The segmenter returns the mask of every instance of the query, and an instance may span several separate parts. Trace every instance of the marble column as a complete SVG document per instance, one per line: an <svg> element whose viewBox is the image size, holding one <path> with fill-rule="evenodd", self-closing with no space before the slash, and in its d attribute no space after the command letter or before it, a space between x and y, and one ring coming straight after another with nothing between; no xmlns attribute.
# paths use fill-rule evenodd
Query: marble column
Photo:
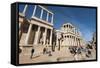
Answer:
<svg viewBox="0 0 100 68"><path fill-rule="evenodd" d="M27 45L28 43L29 38L32 27L32 24L30 24L29 27L28 32L26 36L25 44Z"/></svg>
<svg viewBox="0 0 100 68"><path fill-rule="evenodd" d="M76 32L75 28L73 28L74 34L77 34L74 32Z"/></svg>
<svg viewBox="0 0 100 68"><path fill-rule="evenodd" d="M21 26L21 25L20 21L19 24L19 30Z"/></svg>
<svg viewBox="0 0 100 68"><path fill-rule="evenodd" d="M43 13L43 9L41 9L41 12L40 19L42 19Z"/></svg>
<svg viewBox="0 0 100 68"><path fill-rule="evenodd" d="M80 38L79 41L79 46L81 46L80 42Z"/></svg>
<svg viewBox="0 0 100 68"><path fill-rule="evenodd" d="M76 46L76 38L74 36L74 46Z"/></svg>
<svg viewBox="0 0 100 68"><path fill-rule="evenodd" d="M72 46L74 46L74 37L72 35Z"/></svg>
<svg viewBox="0 0 100 68"><path fill-rule="evenodd" d="M54 13L53 15L52 13L52 17L51 22L53 24Z"/></svg>
<svg viewBox="0 0 100 68"><path fill-rule="evenodd" d="M34 17L36 11L37 5L35 5L33 12L32 17Z"/></svg>
<svg viewBox="0 0 100 68"><path fill-rule="evenodd" d="M79 40L77 38L77 46L79 46Z"/></svg>
<svg viewBox="0 0 100 68"><path fill-rule="evenodd" d="M56 35L56 45L57 47L59 43L58 40L58 32Z"/></svg>
<svg viewBox="0 0 100 68"><path fill-rule="evenodd" d="M26 10L28 6L29 5L25 5L24 9L22 13L25 15Z"/></svg>
<svg viewBox="0 0 100 68"><path fill-rule="evenodd" d="M82 38L80 41L80 45L82 46Z"/></svg>
<svg viewBox="0 0 100 68"><path fill-rule="evenodd" d="M39 40L40 35L39 37L40 33L40 26L38 26L38 28L36 32L34 41L34 45L37 45Z"/></svg>
<svg viewBox="0 0 100 68"><path fill-rule="evenodd" d="M68 43L67 45L69 46L69 35L67 35L67 39Z"/></svg>
<svg viewBox="0 0 100 68"><path fill-rule="evenodd" d="M50 45L52 45L52 32L53 30L51 28L50 35Z"/></svg>
<svg viewBox="0 0 100 68"><path fill-rule="evenodd" d="M44 46L46 44L46 40L47 32L47 28L45 28L45 32L43 34L43 40L44 44L43 42Z"/></svg>
<svg viewBox="0 0 100 68"><path fill-rule="evenodd" d="M68 27L67 32L69 32L69 24Z"/></svg>
<svg viewBox="0 0 100 68"><path fill-rule="evenodd" d="M19 23L19 37L21 33L20 27L21 29L21 23Z"/></svg>
<svg viewBox="0 0 100 68"><path fill-rule="evenodd" d="M73 43L72 39L72 35L71 38L71 46L73 45L72 42Z"/></svg>
<svg viewBox="0 0 100 68"><path fill-rule="evenodd" d="M49 14L48 12L47 15L46 20L48 23Z"/></svg>
<svg viewBox="0 0 100 68"><path fill-rule="evenodd" d="M70 35L70 46L72 46L72 37Z"/></svg>
<svg viewBox="0 0 100 68"><path fill-rule="evenodd" d="M75 37L74 35L74 46L76 46L76 42Z"/></svg>
<svg viewBox="0 0 100 68"><path fill-rule="evenodd" d="M75 46L77 46L77 38L75 36Z"/></svg>
<svg viewBox="0 0 100 68"><path fill-rule="evenodd" d="M71 46L71 36L69 34L69 46Z"/></svg>

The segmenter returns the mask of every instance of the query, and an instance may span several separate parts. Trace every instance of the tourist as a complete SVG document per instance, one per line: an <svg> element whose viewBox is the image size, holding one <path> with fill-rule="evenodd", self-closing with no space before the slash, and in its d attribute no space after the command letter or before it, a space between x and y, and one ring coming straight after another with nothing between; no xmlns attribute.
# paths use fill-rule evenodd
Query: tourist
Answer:
<svg viewBox="0 0 100 68"><path fill-rule="evenodd" d="M43 48L43 54L46 54L46 48Z"/></svg>
<svg viewBox="0 0 100 68"><path fill-rule="evenodd" d="M34 52L34 48L32 48L31 53L31 58L30 56L31 60Z"/></svg>

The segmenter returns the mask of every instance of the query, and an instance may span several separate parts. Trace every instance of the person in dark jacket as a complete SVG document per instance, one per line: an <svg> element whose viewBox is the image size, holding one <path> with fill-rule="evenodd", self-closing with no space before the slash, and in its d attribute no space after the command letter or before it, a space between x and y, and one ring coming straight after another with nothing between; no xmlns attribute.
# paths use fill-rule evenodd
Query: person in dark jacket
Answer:
<svg viewBox="0 0 100 68"><path fill-rule="evenodd" d="M43 54L46 54L46 48L43 49Z"/></svg>
<svg viewBox="0 0 100 68"><path fill-rule="evenodd" d="M32 48L31 53L31 58L30 56L31 60L34 53L34 48Z"/></svg>

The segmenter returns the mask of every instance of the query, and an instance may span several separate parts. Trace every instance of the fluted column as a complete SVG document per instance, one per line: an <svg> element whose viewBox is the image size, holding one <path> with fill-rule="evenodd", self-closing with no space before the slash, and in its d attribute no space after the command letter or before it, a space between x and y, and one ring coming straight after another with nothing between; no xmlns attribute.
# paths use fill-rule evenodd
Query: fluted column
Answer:
<svg viewBox="0 0 100 68"><path fill-rule="evenodd" d="M26 10L28 6L29 5L25 5L24 9L22 13L25 15Z"/></svg>
<svg viewBox="0 0 100 68"><path fill-rule="evenodd" d="M52 13L52 17L51 22L53 24L54 13L53 15Z"/></svg>
<svg viewBox="0 0 100 68"><path fill-rule="evenodd" d="M76 46L76 38L74 36L74 46Z"/></svg>
<svg viewBox="0 0 100 68"><path fill-rule="evenodd" d="M74 46L74 37L72 35L72 46Z"/></svg>
<svg viewBox="0 0 100 68"><path fill-rule="evenodd" d="M58 46L58 34L57 32L56 39L56 46Z"/></svg>
<svg viewBox="0 0 100 68"><path fill-rule="evenodd" d="M82 38L80 41L80 45L82 46Z"/></svg>
<svg viewBox="0 0 100 68"><path fill-rule="evenodd" d="M77 40L75 36L75 46L77 46Z"/></svg>
<svg viewBox="0 0 100 68"><path fill-rule="evenodd" d="M40 35L39 37L40 33L40 26L38 26L38 28L36 32L35 37L34 44L37 45L39 40Z"/></svg>
<svg viewBox="0 0 100 68"><path fill-rule="evenodd" d="M44 46L46 43L47 32L47 28L45 28L45 32L43 34L43 40L44 44L43 42Z"/></svg>
<svg viewBox="0 0 100 68"><path fill-rule="evenodd" d="M49 17L49 13L47 13L46 21L48 22Z"/></svg>
<svg viewBox="0 0 100 68"><path fill-rule="evenodd" d="M71 46L71 36L69 34L69 46Z"/></svg>
<svg viewBox="0 0 100 68"><path fill-rule="evenodd" d="M35 5L32 16L33 18L36 12L37 5Z"/></svg>
<svg viewBox="0 0 100 68"><path fill-rule="evenodd" d="M79 46L79 41L77 37L77 46Z"/></svg>
<svg viewBox="0 0 100 68"><path fill-rule="evenodd" d="M42 19L43 13L43 9L41 9L41 12L40 19Z"/></svg>
<svg viewBox="0 0 100 68"><path fill-rule="evenodd" d="M80 38L79 41L79 46L81 46L80 42Z"/></svg>
<svg viewBox="0 0 100 68"><path fill-rule="evenodd" d="M51 28L50 37L50 45L52 45L52 30Z"/></svg>
<svg viewBox="0 0 100 68"><path fill-rule="evenodd" d="M29 38L32 27L32 24L30 24L29 27L28 32L26 36L25 44L27 45L28 43Z"/></svg>
<svg viewBox="0 0 100 68"><path fill-rule="evenodd" d="M68 40L68 44L70 47L70 36L69 34Z"/></svg>
<svg viewBox="0 0 100 68"><path fill-rule="evenodd" d="M70 46L72 46L72 36L70 36Z"/></svg>

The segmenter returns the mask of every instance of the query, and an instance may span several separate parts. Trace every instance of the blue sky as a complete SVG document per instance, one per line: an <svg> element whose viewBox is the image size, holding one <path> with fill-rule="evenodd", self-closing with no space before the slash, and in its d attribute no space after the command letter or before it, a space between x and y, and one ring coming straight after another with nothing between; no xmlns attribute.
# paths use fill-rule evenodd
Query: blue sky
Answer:
<svg viewBox="0 0 100 68"><path fill-rule="evenodd" d="M82 8L76 7L64 7L52 6L48 6L48 9L52 11L54 14L54 26L56 29L60 29L61 25L65 23L69 22L76 26L78 29L82 34L82 35L86 41L92 40L91 39L94 31L95 33L96 29L96 9L94 8L84 8L80 7Z"/></svg>
<svg viewBox="0 0 100 68"><path fill-rule="evenodd" d="M47 9L48 9L54 13L54 28L59 29L61 29L59 28L63 25L62 24L70 22L71 23L78 28L78 29L82 34L82 35L86 41L92 40L91 39L93 34L96 30L96 9L94 8L84 8L80 7L82 8L78 7L69 7L65 6L67 7L52 6L48 6ZM28 18L30 18L32 14L33 8L34 10L34 5L29 5L29 8L27 9L26 16ZM19 11L22 12L23 8L25 5L25 4L19 6ZM40 9L38 9L36 14L38 14L35 16L39 16L40 14ZM44 16L44 20L45 18L47 16Z"/></svg>

